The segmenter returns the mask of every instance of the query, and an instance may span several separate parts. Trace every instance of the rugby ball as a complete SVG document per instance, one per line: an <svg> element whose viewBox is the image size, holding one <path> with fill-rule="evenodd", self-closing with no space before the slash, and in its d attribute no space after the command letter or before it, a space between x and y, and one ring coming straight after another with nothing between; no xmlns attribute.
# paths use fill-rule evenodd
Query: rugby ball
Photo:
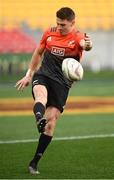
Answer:
<svg viewBox="0 0 114 180"><path fill-rule="evenodd" d="M82 80L84 72L82 65L75 59L73 58L65 58L62 63L62 71L65 77L72 81Z"/></svg>

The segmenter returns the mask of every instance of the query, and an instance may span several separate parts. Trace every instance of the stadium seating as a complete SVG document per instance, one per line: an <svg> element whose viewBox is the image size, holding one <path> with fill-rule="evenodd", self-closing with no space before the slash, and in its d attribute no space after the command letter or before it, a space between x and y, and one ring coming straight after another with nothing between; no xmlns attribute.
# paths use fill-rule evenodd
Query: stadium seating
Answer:
<svg viewBox="0 0 114 180"><path fill-rule="evenodd" d="M26 22L32 29L39 28L43 29L54 24L55 24L55 13L59 8L64 6L68 6L74 9L75 10L78 17L77 21L77 25L82 29L98 30L99 29L107 30L114 29L114 0L69 0L59 0L55 2L56 1L50 0L44 0L40 1L34 0L15 0L17 1L9 0L11 1L4 0L0 0L0 4L2 5L2 10L0 13L0 26L7 28L17 27L21 27L22 22Z"/></svg>
<svg viewBox="0 0 114 180"><path fill-rule="evenodd" d="M18 30L9 30L11 31L5 30L1 30L0 33L0 53L10 53L8 52L13 53L32 53L34 50L36 46L36 45L33 40L33 39L29 37L25 34L22 32Z"/></svg>

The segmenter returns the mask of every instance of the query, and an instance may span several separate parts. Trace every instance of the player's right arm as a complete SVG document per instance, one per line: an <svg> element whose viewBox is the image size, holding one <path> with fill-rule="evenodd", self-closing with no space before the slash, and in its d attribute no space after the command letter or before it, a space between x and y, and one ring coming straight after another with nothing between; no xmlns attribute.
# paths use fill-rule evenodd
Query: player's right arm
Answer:
<svg viewBox="0 0 114 180"><path fill-rule="evenodd" d="M31 81L33 75L35 71L39 65L42 58L42 55L46 47L46 43L48 32L47 30L43 35L40 41L40 44L39 45L35 50L32 56L31 61L29 65L29 67L26 74L23 78L18 81L17 82L15 86L17 89L18 90L22 90L27 86L28 86Z"/></svg>
<svg viewBox="0 0 114 180"><path fill-rule="evenodd" d="M40 63L42 55L44 51L44 48L40 47L37 47L34 52L30 63L29 65L29 69L27 71L26 75L16 83L15 88L16 86L17 90L23 90L25 86L28 86L31 81L33 74Z"/></svg>

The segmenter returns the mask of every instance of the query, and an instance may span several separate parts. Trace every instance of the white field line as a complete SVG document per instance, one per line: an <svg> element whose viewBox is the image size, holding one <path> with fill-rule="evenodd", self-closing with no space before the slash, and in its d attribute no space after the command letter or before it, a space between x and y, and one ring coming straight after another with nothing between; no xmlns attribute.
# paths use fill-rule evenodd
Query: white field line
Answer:
<svg viewBox="0 0 114 180"><path fill-rule="evenodd" d="M70 140L75 140L88 139L103 138L107 138L114 137L114 134L101 134L97 135L92 135L78 136L64 137L57 137L53 138L53 141ZM10 140L4 141L0 140L0 144L9 144L24 143L36 142L39 140L37 139L26 139L22 140Z"/></svg>

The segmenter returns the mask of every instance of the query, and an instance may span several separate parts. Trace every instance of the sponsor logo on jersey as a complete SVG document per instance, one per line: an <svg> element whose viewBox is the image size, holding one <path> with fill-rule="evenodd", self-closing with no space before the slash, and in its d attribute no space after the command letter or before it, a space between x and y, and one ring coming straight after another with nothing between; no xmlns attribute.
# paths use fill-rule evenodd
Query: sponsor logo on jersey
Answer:
<svg viewBox="0 0 114 180"><path fill-rule="evenodd" d="M55 55L64 56L65 54L65 48L53 47L52 46L51 53Z"/></svg>

